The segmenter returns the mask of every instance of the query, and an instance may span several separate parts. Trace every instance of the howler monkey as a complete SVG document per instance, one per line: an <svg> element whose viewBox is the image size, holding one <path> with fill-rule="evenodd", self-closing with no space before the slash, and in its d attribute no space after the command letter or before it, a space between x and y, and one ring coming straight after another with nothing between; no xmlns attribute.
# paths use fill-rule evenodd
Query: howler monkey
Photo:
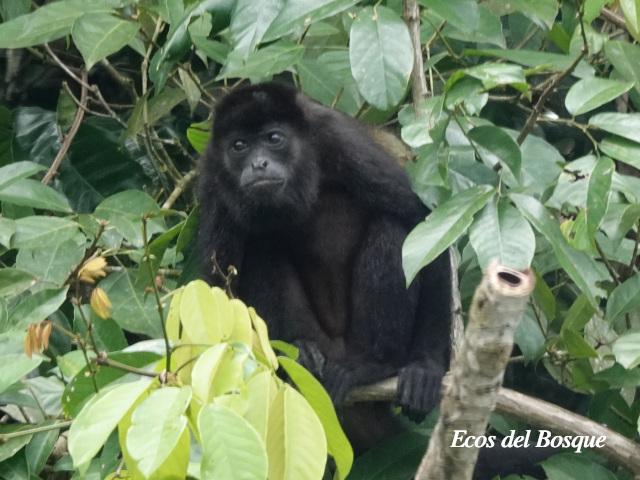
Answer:
<svg viewBox="0 0 640 480"><path fill-rule="evenodd" d="M413 191L402 167L371 137L368 129L354 119L316 103L286 85L272 83L237 88L216 105L212 137L201 163L199 248L205 277L210 283L221 285L224 279L213 271L212 255L223 272L233 264L239 273L234 291L245 302L255 307L269 325L271 337L295 343L300 349L300 360L321 380L338 406L352 388L398 374L399 380L397 403L412 411L429 412L438 402L441 382L449 363L451 318L451 265L447 252L423 269L407 289L401 263L401 249L406 233L429 213ZM372 444L397 426L389 414L388 405L367 404L351 410L342 419L352 441L362 448ZM481 451L474 478L483 480L506 472L534 473L531 464L549 453L495 449Z"/></svg>
<svg viewBox="0 0 640 480"><path fill-rule="evenodd" d="M350 388L399 374L398 404L423 413L435 406L450 354L450 264L446 253L422 271L407 289L401 263L401 248L406 234L429 213L413 191L402 166L371 138L366 127L351 118L316 103L287 86L271 83L239 88L222 99L216 107L212 139L202 160L200 200L201 204L200 248L207 279L214 284L221 280L212 271L210 257L215 253L218 264L224 269L233 264L239 273L236 291L241 299L254 306L268 323L271 336L298 344L302 362L319 377L336 403L341 404Z"/></svg>

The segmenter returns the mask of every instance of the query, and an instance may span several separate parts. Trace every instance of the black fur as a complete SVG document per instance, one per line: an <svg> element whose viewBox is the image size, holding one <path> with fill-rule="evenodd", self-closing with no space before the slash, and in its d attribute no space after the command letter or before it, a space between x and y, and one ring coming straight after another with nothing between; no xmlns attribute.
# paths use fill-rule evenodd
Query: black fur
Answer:
<svg viewBox="0 0 640 480"><path fill-rule="evenodd" d="M407 290L401 263L401 246L409 230L429 213L411 189L409 181L399 163L371 138L366 127L351 118L313 102L289 87L272 83L237 89L220 101L215 112L212 140L202 160L200 190L201 216L199 239L205 278L211 283L220 285L221 277L213 273L210 259L213 254L224 271L232 264L240 272L234 290L244 302L254 306L268 324L271 337L295 343L300 349L300 361L320 378L338 406L352 388L398 374L400 380L396 401L408 411L427 412L439 401L441 380L449 364L451 319L450 262L447 252L425 268ZM368 404L342 409L345 426L356 447L366 448L399 428L385 404ZM483 451L480 456L483 467L476 470L475 479L491 478L502 464L504 452ZM270 130L282 133L286 140L274 146L268 140ZM233 152L233 146L240 138L248 148ZM508 452L508 457L526 459L526 452ZM266 178L266 184L253 183Z"/></svg>
<svg viewBox="0 0 640 480"><path fill-rule="evenodd" d="M201 164L201 214L200 245L207 280L219 284L220 278L212 273L210 258L214 252L223 269L232 264L240 271L236 289L239 297L256 308L269 324L271 337L298 343L303 360L322 380L338 405L351 388L396 374L400 374L399 403L410 410L429 411L438 401L441 378L447 368L450 350L449 261L446 254L424 270L407 290L401 264L401 244L411 228L429 212L411 190L408 178L399 163L371 139L366 128L353 119L315 103L286 86L273 83L241 88L226 96L216 108L212 140ZM272 194L239 187L243 158L234 165L228 146L235 138L245 138L271 124L290 133L286 150L266 152L270 163L282 162L288 171L284 190Z"/></svg>

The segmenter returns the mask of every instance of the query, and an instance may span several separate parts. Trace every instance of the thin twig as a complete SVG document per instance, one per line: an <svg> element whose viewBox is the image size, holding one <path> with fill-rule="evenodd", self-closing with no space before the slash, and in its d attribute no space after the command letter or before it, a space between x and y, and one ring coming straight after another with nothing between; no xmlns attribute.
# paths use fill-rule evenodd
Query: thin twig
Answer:
<svg viewBox="0 0 640 480"><path fill-rule="evenodd" d="M427 84L424 69L424 65L422 55L422 47L420 37L420 12L418 4L416 0L404 0L403 5L403 16L408 26L413 49L413 68L411 76L413 104L417 114L422 115L424 112L422 106L423 100L427 98L428 94Z"/></svg>
<svg viewBox="0 0 640 480"><path fill-rule="evenodd" d="M169 209L173 206L176 201L184 191L192 180L197 176L197 170L195 169L190 171L184 176L182 178L175 187L174 189L162 206L163 209Z"/></svg>
<svg viewBox="0 0 640 480"><path fill-rule="evenodd" d="M624 18L621 17L616 13L610 10L603 8L600 13L604 19L618 27L626 30L627 28Z"/></svg>
<svg viewBox="0 0 640 480"><path fill-rule="evenodd" d="M42 180L43 185L49 184L53 178L57 173L60 166L70 147L70 146L78 131L85 114L85 109L87 102L87 92L89 87L87 83L87 72L83 71L80 83L81 85L81 92L80 105L84 106L77 109L71 126L68 132L65 136L61 147L48 170Z"/></svg>
<svg viewBox="0 0 640 480"><path fill-rule="evenodd" d="M100 354L95 360L96 364L110 367L121 370L126 372L148 377L153 378L158 377L159 373L155 372L148 371L125 364L111 359L106 356L106 354Z"/></svg>
<svg viewBox="0 0 640 480"><path fill-rule="evenodd" d="M0 434L0 444L3 444L9 440L15 438L21 437L27 435L31 435L67 427L71 426L72 422L73 421L69 420L47 425L39 426L32 428L4 434Z"/></svg>
<svg viewBox="0 0 640 480"><path fill-rule="evenodd" d="M557 74L540 96L537 102L527 120L517 139L518 145L521 145L533 128L537 119L541 112L547 99L555 89L559 83L575 69L580 61L584 58L587 52L584 48L570 66L562 72Z"/></svg>

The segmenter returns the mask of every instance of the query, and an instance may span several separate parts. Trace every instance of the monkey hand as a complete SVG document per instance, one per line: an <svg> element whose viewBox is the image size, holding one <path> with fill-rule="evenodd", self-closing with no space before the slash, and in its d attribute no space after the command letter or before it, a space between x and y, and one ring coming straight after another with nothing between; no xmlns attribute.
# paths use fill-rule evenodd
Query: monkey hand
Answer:
<svg viewBox="0 0 640 480"><path fill-rule="evenodd" d="M335 406L340 406L344 404L347 396L352 389L358 386L367 385L391 376L395 373L395 368L387 365L364 361L356 359L337 361L327 361L324 372L323 379L323 383Z"/></svg>
<svg viewBox="0 0 640 480"><path fill-rule="evenodd" d="M436 406L440 399L440 394L442 381L445 371L441 366L429 361L423 361L410 364L399 371L398 377L397 400L406 415L413 420L419 421Z"/></svg>
<svg viewBox="0 0 640 480"><path fill-rule="evenodd" d="M298 348L298 362L318 379L322 379L326 360L324 355L316 342L309 340L297 340L292 343Z"/></svg>

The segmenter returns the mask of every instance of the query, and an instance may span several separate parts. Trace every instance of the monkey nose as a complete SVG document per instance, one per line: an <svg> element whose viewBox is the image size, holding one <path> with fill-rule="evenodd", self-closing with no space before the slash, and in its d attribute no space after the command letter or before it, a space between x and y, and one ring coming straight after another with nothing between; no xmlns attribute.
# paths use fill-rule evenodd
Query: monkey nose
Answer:
<svg viewBox="0 0 640 480"><path fill-rule="evenodd" d="M258 159L254 159L252 163L252 167L255 169L266 169L268 165L269 164L268 159L262 158L256 158Z"/></svg>

